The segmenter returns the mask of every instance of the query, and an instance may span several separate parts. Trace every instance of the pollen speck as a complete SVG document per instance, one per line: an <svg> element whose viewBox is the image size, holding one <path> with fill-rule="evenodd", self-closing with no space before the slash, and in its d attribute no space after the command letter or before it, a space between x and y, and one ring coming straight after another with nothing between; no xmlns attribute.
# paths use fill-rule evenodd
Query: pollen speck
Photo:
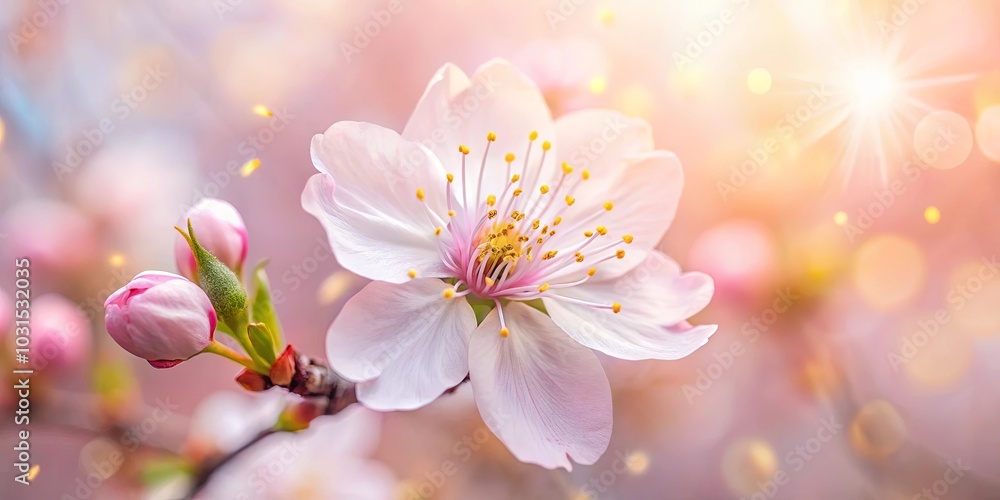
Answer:
<svg viewBox="0 0 1000 500"><path fill-rule="evenodd" d="M450 299L454 297L455 296L455 292L453 288L448 288L444 290L442 294L445 299Z"/></svg>
<svg viewBox="0 0 1000 500"><path fill-rule="evenodd" d="M449 210L448 212L448 216L450 217L454 217L456 214L457 213L453 210Z"/></svg>
<svg viewBox="0 0 1000 500"><path fill-rule="evenodd" d="M606 211L610 211L613 210L614 206L614 205L611 201L604 203L603 207Z"/></svg>
<svg viewBox="0 0 1000 500"><path fill-rule="evenodd" d="M423 189L419 187L416 191L416 196L418 200L423 201L425 200L425 193Z"/></svg>
<svg viewBox="0 0 1000 500"><path fill-rule="evenodd" d="M270 117L274 115L266 106L262 105L255 105L253 108L253 112L258 115L265 117Z"/></svg>
<svg viewBox="0 0 1000 500"><path fill-rule="evenodd" d="M612 306L612 311L616 314L621 312L622 306L621 304L616 302Z"/></svg>
<svg viewBox="0 0 1000 500"><path fill-rule="evenodd" d="M417 270L413 269L409 269L407 273L410 278L412 279L417 277Z"/></svg>
<svg viewBox="0 0 1000 500"><path fill-rule="evenodd" d="M442 228L441 227L437 227L435 230L435 236L439 236L441 234L442 230Z"/></svg>
<svg viewBox="0 0 1000 500"><path fill-rule="evenodd" d="M506 338L509 336L510 332L508 328L504 327L499 331L499 335L504 338Z"/></svg>
<svg viewBox="0 0 1000 500"><path fill-rule="evenodd" d="M581 175L582 179L584 180L588 180L590 177L590 173L588 170L584 170Z"/></svg>
<svg viewBox="0 0 1000 500"><path fill-rule="evenodd" d="M250 160L243 164L240 170L241 177L247 177L260 167L261 163L261 159L255 158Z"/></svg>

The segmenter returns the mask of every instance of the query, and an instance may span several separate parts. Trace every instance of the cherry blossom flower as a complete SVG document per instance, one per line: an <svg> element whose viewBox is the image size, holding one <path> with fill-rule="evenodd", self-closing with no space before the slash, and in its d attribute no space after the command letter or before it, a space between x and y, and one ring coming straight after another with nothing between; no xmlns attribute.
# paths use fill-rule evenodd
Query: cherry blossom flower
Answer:
<svg viewBox="0 0 1000 500"><path fill-rule="evenodd" d="M508 63L494 60L469 77L453 65L445 65L433 78L401 134L370 123L338 122L312 140L311 154L318 173L309 180L302 196L303 207L323 224L339 264L373 282L351 299L329 329L326 349L334 369L357 384L359 401L378 410L416 409L425 405L469 376L479 410L488 426L518 459L551 468L594 463L606 449L613 424L609 383L594 350L624 359L681 359L706 343L716 326L690 326L685 320L708 305L714 290L712 279L702 273L682 273L676 263L656 249L675 215L683 182L681 164L674 154L654 149L649 125L609 110L576 111L554 121L539 89Z"/></svg>

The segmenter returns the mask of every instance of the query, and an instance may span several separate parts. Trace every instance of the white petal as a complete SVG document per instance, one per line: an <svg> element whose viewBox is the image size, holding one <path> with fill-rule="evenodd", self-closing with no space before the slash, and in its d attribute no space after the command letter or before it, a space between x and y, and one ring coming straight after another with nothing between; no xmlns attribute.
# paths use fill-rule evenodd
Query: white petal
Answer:
<svg viewBox="0 0 1000 500"><path fill-rule="evenodd" d="M566 162L574 168L574 176L586 169L591 175L591 180L580 185L574 194L581 203L590 203L598 207L605 200L600 200L602 190L607 188L606 181L617 177L619 171L627 165L624 160L653 150L653 139L650 125L642 119L628 117L617 111L602 109L588 109L567 114L557 119L555 123L560 162Z"/></svg>
<svg viewBox="0 0 1000 500"><path fill-rule="evenodd" d="M590 248L619 240L626 234L633 235L633 244L620 246L626 251L624 259L612 259L597 266L598 272L604 277L620 276L641 263L663 238L675 215L683 186L683 172L680 162L674 154L666 151L653 151L626 160L626 166L618 171L614 179L592 179L586 182L602 182L604 186L602 197L575 204L566 213L560 227L563 231L557 234L547 247L557 249L565 249L581 242L585 239L581 233L585 230L593 231L599 225L605 226L609 231L607 235L597 239ZM556 273L554 277L583 274L598 256L590 256L585 248L583 252L589 259L579 264L575 263ZM569 230L575 221L604 210L602 205L609 201L614 204L613 209L603 214L591 225L578 231Z"/></svg>
<svg viewBox="0 0 1000 500"><path fill-rule="evenodd" d="M550 179L555 168L555 147L549 154L540 174L536 174L541 156L540 142L547 140L555 143L555 128L547 105L539 88L507 61L493 60L480 67L468 81L458 69L447 66L438 72L407 125L404 135L407 139L418 142L432 150L449 172L456 176L455 187L461 187L461 155L458 151L459 144L469 146L471 153L467 156L466 182L468 201L472 206L477 191L478 181L488 132L494 132L498 138L490 146L490 152L486 162L481 201L489 194L499 195L508 182L504 157L510 151L517 156L513 171L530 180L521 170L529 134L534 130L540 134L534 146L529 167L531 175L541 175L540 180ZM440 102L449 97L447 106ZM462 199L461 190L456 197Z"/></svg>
<svg viewBox="0 0 1000 500"><path fill-rule="evenodd" d="M408 271L413 268L423 277L445 276L447 271L439 256L438 245L434 231L441 223L427 214L425 204L442 219L447 220L446 183L445 174L439 162L422 146L404 140L391 130L365 123L340 122L330 127L325 134L314 136L311 148L314 165L323 173L310 179L302 196L302 207L319 219L327 233L336 258L342 266L367 278L398 283L408 280ZM417 189L424 190L425 203L417 198Z"/></svg>
<svg viewBox="0 0 1000 500"><path fill-rule="evenodd" d="M487 425L519 460L551 468L563 467L571 471L573 461L583 464L593 464L607 448L612 428L612 413L610 388L602 367L593 352L573 341L545 315L529 306L515 302L504 306L504 316L510 332L507 338L499 336L500 324L496 309L490 313L473 335L470 350L471 383L478 407Z"/></svg>
<svg viewBox="0 0 1000 500"><path fill-rule="evenodd" d="M617 315L610 310L572 303L550 298L543 299L546 309L554 321L579 343L614 357L631 360L644 359L676 359L686 356L704 344L716 330L716 325L699 326L689 329L676 326L709 304L714 291L714 283L708 275L695 272L681 274L678 265L662 253L653 251L645 261L625 275L612 280L590 281L582 285L561 291L561 295L602 304L620 303L623 307Z"/></svg>
<svg viewBox="0 0 1000 500"><path fill-rule="evenodd" d="M402 135L406 140L419 141L432 138L436 129L441 127L448 114L451 101L457 94L469 87L470 81L466 74L458 67L451 63L447 63L435 73L409 119L403 131Z"/></svg>
<svg viewBox="0 0 1000 500"><path fill-rule="evenodd" d="M347 379L364 383L358 385L358 399L370 408L381 410L412 409L428 404L448 389L460 383L468 372L468 337L476 326L475 314L468 302L460 298L445 299L441 293L451 285L436 279L417 279L403 284L372 282L348 301L329 329L327 340L327 354L333 368Z"/></svg>

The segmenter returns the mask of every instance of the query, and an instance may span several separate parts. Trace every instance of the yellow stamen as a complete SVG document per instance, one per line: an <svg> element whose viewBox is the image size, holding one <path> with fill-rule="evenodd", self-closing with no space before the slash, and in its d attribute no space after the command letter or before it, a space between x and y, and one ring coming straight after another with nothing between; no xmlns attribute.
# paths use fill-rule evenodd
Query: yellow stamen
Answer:
<svg viewBox="0 0 1000 500"><path fill-rule="evenodd" d="M629 234L627 234L623 236L622 239L626 244L631 244L633 241L633 236Z"/></svg>
<svg viewBox="0 0 1000 500"><path fill-rule="evenodd" d="M558 225L562 222L562 218L561 216L557 216L554 220L553 222L553 226L557 226Z"/></svg>
<svg viewBox="0 0 1000 500"><path fill-rule="evenodd" d="M453 288L448 288L444 290L442 294L445 299L450 299L454 297L455 296L455 292Z"/></svg>
<svg viewBox="0 0 1000 500"><path fill-rule="evenodd" d="M511 177L511 181L510 181L512 184L517 182L519 181L521 176L519 174L515 174Z"/></svg>
<svg viewBox="0 0 1000 500"><path fill-rule="evenodd" d="M584 180L588 180L590 177L590 173L588 170L584 170L582 173L582 179Z"/></svg>
<svg viewBox="0 0 1000 500"><path fill-rule="evenodd" d="M545 252L547 253L543 256L543 260L549 260L553 258L558 254L558 250L551 250L553 251Z"/></svg>
<svg viewBox="0 0 1000 500"><path fill-rule="evenodd" d="M456 214L457 213L453 210L449 210L448 212L448 216L450 217L454 217Z"/></svg>
<svg viewBox="0 0 1000 500"><path fill-rule="evenodd" d="M487 140L490 142L494 142L496 139L496 135L495 133L491 131L492 132L488 132L487 136Z"/></svg>
<svg viewBox="0 0 1000 500"><path fill-rule="evenodd" d="M487 200L486 202L488 206L494 206L496 202L496 196L492 194L488 195Z"/></svg>
<svg viewBox="0 0 1000 500"><path fill-rule="evenodd" d="M485 276L484 281L487 285L488 286L492 286L495 282L495 280L490 277L486 277Z"/></svg>
<svg viewBox="0 0 1000 500"><path fill-rule="evenodd" d="M413 269L409 269L407 273L410 278L412 279L417 277L417 270Z"/></svg>
<svg viewBox="0 0 1000 500"><path fill-rule="evenodd" d="M515 197L520 195L524 191L520 188L518 188L514 190L513 195Z"/></svg>
<svg viewBox="0 0 1000 500"><path fill-rule="evenodd" d="M610 201L605 203L604 204L603 206L606 211L610 211L614 208L614 204Z"/></svg>
<svg viewBox="0 0 1000 500"><path fill-rule="evenodd" d="M437 227L435 230L435 236L441 235L442 229L441 227Z"/></svg>
<svg viewBox="0 0 1000 500"><path fill-rule="evenodd" d="M616 251L616 254L615 254L618 259L623 259L625 256L625 250L621 249L620 249Z"/></svg>
<svg viewBox="0 0 1000 500"><path fill-rule="evenodd" d="M488 218L492 220L494 218L498 215L498 211L494 209L488 212Z"/></svg>
<svg viewBox="0 0 1000 500"><path fill-rule="evenodd" d="M568 206L572 206L575 202L575 198L569 195L568 194L565 198L565 201Z"/></svg>
<svg viewBox="0 0 1000 500"><path fill-rule="evenodd" d="M621 304L616 302L612 306L612 311L616 314L621 312L622 306Z"/></svg>
<svg viewBox="0 0 1000 500"><path fill-rule="evenodd" d="M542 185L540 188L541 195L542 194L546 194L548 193L550 189L548 185Z"/></svg>
<svg viewBox="0 0 1000 500"><path fill-rule="evenodd" d="M446 176L448 182L450 183L454 181L454 175L450 173L449 172Z"/></svg>
<svg viewBox="0 0 1000 500"><path fill-rule="evenodd" d="M562 165L562 169L565 175L570 175L573 171L573 167L571 166L567 163L563 162Z"/></svg>
<svg viewBox="0 0 1000 500"><path fill-rule="evenodd" d="M584 234L585 237L589 238L595 234L591 231L585 231Z"/></svg>
<svg viewBox="0 0 1000 500"><path fill-rule="evenodd" d="M458 149L463 155L468 155L469 153L469 149L468 147L464 145L460 145Z"/></svg>
<svg viewBox="0 0 1000 500"><path fill-rule="evenodd" d="M512 163L515 159L516 157L514 153L507 153L505 157L505 161L508 163Z"/></svg>
<svg viewBox="0 0 1000 500"><path fill-rule="evenodd" d="M544 292L548 290L550 286L548 283L543 283L542 285L538 287L538 291L540 292Z"/></svg>
<svg viewBox="0 0 1000 500"><path fill-rule="evenodd" d="M545 151L549 151L551 148L551 143L548 141L544 141L542 145L542 150Z"/></svg>
<svg viewBox="0 0 1000 500"><path fill-rule="evenodd" d="M602 236L606 235L608 231L606 227L604 226L599 226L595 229L597 233Z"/></svg>
<svg viewBox="0 0 1000 500"><path fill-rule="evenodd" d="M593 277L596 273L596 268L590 268L587 273L587 274L589 277Z"/></svg>
<svg viewBox="0 0 1000 500"><path fill-rule="evenodd" d="M423 189L419 187L416 191L416 196L418 200L423 201L425 200L425 193Z"/></svg>
<svg viewBox="0 0 1000 500"><path fill-rule="evenodd" d="M585 258L584 254L578 252L577 254L576 252L576 260L578 263L582 263L585 259Z"/></svg>
<svg viewBox="0 0 1000 500"><path fill-rule="evenodd" d="M506 338L509 336L510 332L508 328L505 327L500 329L499 335L504 338Z"/></svg>
<svg viewBox="0 0 1000 500"><path fill-rule="evenodd" d="M536 131L532 131L529 135L529 140L533 141L537 139L538 137L538 132Z"/></svg>

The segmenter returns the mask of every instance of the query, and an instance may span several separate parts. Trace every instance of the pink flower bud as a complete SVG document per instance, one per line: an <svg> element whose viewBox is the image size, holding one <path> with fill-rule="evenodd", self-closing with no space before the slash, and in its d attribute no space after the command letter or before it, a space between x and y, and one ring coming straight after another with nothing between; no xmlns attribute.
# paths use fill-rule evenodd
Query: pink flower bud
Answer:
<svg viewBox="0 0 1000 500"><path fill-rule="evenodd" d="M187 219L191 220L198 242L224 264L238 273L246 259L248 251L248 234L242 218L237 210L230 204L222 200L206 198L185 213L178 225L183 228L187 228ZM175 241L175 257L177 266L181 274L194 281L196 274L196 260L186 240L178 234Z"/></svg>
<svg viewBox="0 0 1000 500"><path fill-rule="evenodd" d="M217 317L208 297L197 285L180 276L165 272L147 271L138 275L128 284L111 295L105 302L105 321L107 330L114 340L127 351L146 360L155 368L168 368L199 353L212 343L217 322Z"/></svg>
<svg viewBox="0 0 1000 500"><path fill-rule="evenodd" d="M32 300L30 312L30 351L29 356L31 367L37 370L42 370L48 368L63 369L75 366L88 356L91 340L91 329L87 318L77 305L60 295L47 293Z"/></svg>

